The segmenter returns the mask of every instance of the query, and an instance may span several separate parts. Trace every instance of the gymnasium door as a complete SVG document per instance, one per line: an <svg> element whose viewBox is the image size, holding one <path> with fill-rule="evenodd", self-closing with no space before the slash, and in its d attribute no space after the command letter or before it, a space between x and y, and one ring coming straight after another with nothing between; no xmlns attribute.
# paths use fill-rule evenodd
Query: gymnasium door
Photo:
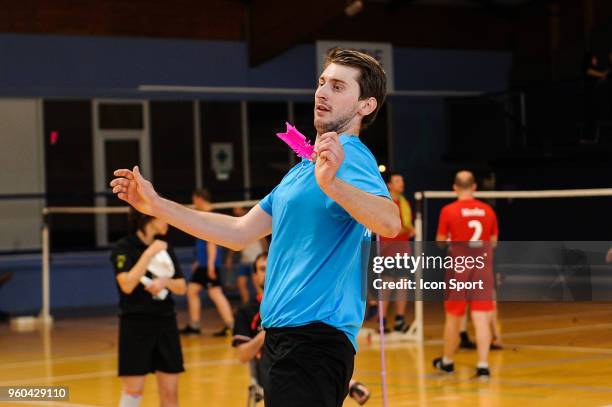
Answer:
<svg viewBox="0 0 612 407"><path fill-rule="evenodd" d="M103 207L115 207L127 205L111 194L109 183L113 176L113 171L118 168L131 168L135 165L139 165L142 173L152 180L150 160L150 136L148 114L148 103L144 101L130 101L96 100L93 105L94 129L94 163L96 195L96 206ZM119 215L100 214L96 216L96 237L97 245L101 247L107 246L126 234L127 230L127 217L124 213Z"/></svg>
<svg viewBox="0 0 612 407"><path fill-rule="evenodd" d="M104 144L105 166L106 185L108 185L113 178L113 170L120 168L131 168L135 165L141 166L140 153L140 144L139 140L106 140ZM125 215L107 215L107 239L109 243L114 242L126 234L127 228L127 219ZM107 206L112 207L118 207L125 206L125 203L117 198L111 197L107 199Z"/></svg>

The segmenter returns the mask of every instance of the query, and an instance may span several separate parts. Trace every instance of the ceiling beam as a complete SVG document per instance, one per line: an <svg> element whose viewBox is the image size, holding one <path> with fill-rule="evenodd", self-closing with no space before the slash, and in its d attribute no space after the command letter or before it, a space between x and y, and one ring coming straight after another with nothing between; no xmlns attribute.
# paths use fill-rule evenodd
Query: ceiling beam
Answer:
<svg viewBox="0 0 612 407"><path fill-rule="evenodd" d="M347 3L343 0L312 0L300 2L292 2L291 7L287 6L287 0L252 0L248 7L247 37L249 54L249 62L251 66L256 66L278 55L312 35L339 16L343 14Z"/></svg>

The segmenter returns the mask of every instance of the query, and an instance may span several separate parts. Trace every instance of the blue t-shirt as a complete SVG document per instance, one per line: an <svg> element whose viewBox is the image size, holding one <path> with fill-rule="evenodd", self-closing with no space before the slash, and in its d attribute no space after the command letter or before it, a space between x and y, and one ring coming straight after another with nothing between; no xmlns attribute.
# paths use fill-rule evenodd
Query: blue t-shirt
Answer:
<svg viewBox="0 0 612 407"><path fill-rule="evenodd" d="M366 238L366 228L351 217L343 208L330 198L319 188L314 175L315 164L307 160L303 160L288 172L282 180L258 205L272 217L272 238L267 263L266 288L261 306L262 324L265 328L274 327L294 327L316 322L322 322L343 331L357 350L356 337L363 321L365 307L364 282L361 273L362 243ZM343 181L370 194L391 198L379 172L375 158L366 146L355 136L340 135L340 140L345 152L345 158L336 176Z"/></svg>
<svg viewBox="0 0 612 407"><path fill-rule="evenodd" d="M207 268L208 264L208 242L200 239L196 239L195 250L196 259L198 263L199 267ZM217 253L215 261L215 267L221 267L221 247L217 245Z"/></svg>

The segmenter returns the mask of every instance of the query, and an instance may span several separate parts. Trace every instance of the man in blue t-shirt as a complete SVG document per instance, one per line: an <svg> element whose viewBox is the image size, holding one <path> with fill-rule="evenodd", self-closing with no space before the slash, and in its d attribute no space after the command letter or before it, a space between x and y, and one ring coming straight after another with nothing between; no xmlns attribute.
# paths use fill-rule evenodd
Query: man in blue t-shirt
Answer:
<svg viewBox="0 0 612 407"><path fill-rule="evenodd" d="M400 215L379 173L375 158L358 137L361 130L372 123L385 98L386 76L379 63L368 55L352 50L332 49L328 55L315 94L314 125L317 131L315 161L303 160L291 169L279 184L261 202L242 217L197 212L158 196L150 183L141 176L138 168L117 170L111 186L118 197L144 213L151 214L194 236L236 250L271 233L273 237L269 251L266 290L261 306L262 324L266 332L262 362L266 371L265 403L267 407L288 406L341 406L346 395L353 368L357 332L362 322L365 305L363 279L360 271L362 243L368 230L386 237L395 237L401 229Z"/></svg>

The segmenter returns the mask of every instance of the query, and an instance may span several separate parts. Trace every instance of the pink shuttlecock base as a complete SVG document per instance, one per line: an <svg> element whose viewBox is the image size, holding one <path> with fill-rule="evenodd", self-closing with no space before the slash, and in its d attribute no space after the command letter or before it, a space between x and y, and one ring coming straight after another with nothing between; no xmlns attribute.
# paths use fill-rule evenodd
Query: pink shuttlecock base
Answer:
<svg viewBox="0 0 612 407"><path fill-rule="evenodd" d="M311 160L315 158L316 154L314 148L306 138L303 134L302 134L293 126L287 122L286 123L287 129L285 133L277 133L277 136L282 140L299 156Z"/></svg>

